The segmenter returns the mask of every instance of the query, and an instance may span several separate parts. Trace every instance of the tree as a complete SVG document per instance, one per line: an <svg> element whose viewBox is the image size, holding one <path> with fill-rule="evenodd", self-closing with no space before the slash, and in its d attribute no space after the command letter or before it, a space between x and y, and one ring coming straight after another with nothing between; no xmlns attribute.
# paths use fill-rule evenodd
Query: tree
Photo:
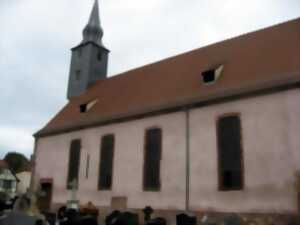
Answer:
<svg viewBox="0 0 300 225"><path fill-rule="evenodd" d="M30 170L30 163L29 161L23 154L15 152L8 152L4 158L4 159L8 165L8 166L12 172L17 173L25 171Z"/></svg>

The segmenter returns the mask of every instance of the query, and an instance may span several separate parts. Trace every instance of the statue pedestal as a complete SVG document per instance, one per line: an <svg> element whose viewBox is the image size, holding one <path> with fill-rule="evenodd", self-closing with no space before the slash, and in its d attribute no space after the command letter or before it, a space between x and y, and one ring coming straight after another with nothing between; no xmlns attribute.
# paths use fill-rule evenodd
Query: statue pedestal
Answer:
<svg viewBox="0 0 300 225"><path fill-rule="evenodd" d="M75 209L77 212L79 209L79 201L77 200L68 200L67 203L67 209Z"/></svg>

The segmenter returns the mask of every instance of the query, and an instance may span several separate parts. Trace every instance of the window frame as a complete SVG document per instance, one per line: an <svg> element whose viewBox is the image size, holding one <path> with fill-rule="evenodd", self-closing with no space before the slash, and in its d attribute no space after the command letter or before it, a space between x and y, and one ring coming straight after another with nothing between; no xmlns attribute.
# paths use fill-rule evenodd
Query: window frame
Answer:
<svg viewBox="0 0 300 225"><path fill-rule="evenodd" d="M70 176L70 170L71 164L70 166L71 160L70 162L71 158L72 144L78 142L79 142L79 150L78 165L77 174L75 180L76 178L76 189L80 188L79 187L80 168L81 155L82 143L80 138L75 138L77 139L72 139L69 146L68 167L67 173L66 186L67 190L72 190L72 187L70 185L71 181L72 183L74 179L73 180L69 180Z"/></svg>
<svg viewBox="0 0 300 225"><path fill-rule="evenodd" d="M243 191L245 188L245 172L244 157L243 140L242 123L241 114L238 112L233 112L229 113L225 113L221 115L216 118L216 129L217 149L217 160L218 180L218 190L221 191ZM238 118L240 127L239 126L240 142L240 157L241 171L240 169L241 177L241 183L239 187L237 188L231 188L225 187L222 181L223 179L222 172L223 172L221 168L220 167L221 158L220 153L221 149L219 135L219 122L226 117L234 117Z"/></svg>
<svg viewBox="0 0 300 225"><path fill-rule="evenodd" d="M3 179L3 189L6 190L12 190L14 188L13 185L13 180L7 179Z"/></svg>
<svg viewBox="0 0 300 225"><path fill-rule="evenodd" d="M224 68L224 64L218 64L217 66L211 67L201 72L202 83L205 85L212 85L214 84L219 80L223 73ZM210 75L207 73L209 73L213 72L213 80L207 81L206 80L206 76Z"/></svg>
<svg viewBox="0 0 300 225"><path fill-rule="evenodd" d="M162 182L161 181L161 164L163 152L163 130L161 127L157 126L153 126L146 128L144 132L144 138L143 157L143 172L142 177L143 175L142 183L143 191L148 192L157 192L161 191ZM145 183L146 183L145 179L146 179L145 173L146 165L146 157L147 139L147 134L150 130L154 130L156 129L160 130L160 139L161 137L160 146L160 152L159 171L159 176L158 183L159 183L158 187L146 187Z"/></svg>
<svg viewBox="0 0 300 225"><path fill-rule="evenodd" d="M113 187L113 180L114 170L115 152L115 136L113 133L109 133L101 136L100 141L99 156L98 173L97 187L98 191L111 191ZM113 138L112 154L111 171L111 176L110 187L105 187L101 186L101 180L100 182L101 176L101 169L102 151L102 143L104 138L110 136L114 137Z"/></svg>
<svg viewBox="0 0 300 225"><path fill-rule="evenodd" d="M103 55L102 51L98 51L96 57L98 62L101 62L103 57Z"/></svg>

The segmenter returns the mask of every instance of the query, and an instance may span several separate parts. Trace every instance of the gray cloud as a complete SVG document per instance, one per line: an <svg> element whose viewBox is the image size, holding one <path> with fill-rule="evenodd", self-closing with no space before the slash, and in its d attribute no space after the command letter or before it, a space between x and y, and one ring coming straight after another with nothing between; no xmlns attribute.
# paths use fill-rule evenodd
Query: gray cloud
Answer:
<svg viewBox="0 0 300 225"><path fill-rule="evenodd" d="M1 94L0 99L1 106L0 117L0 158L8 151L20 151L29 156L33 148L33 141L32 134L46 124L66 102L66 91L70 58L70 49L80 42L82 29L87 21L93 0L0 0L0 26L1 30L0 43ZM231 0L226 1L214 0L154 0L143 1L139 0L100 0L101 21L105 31L104 42L111 51L108 74L112 75L206 45L298 17L300 16L300 0L253 0L249 1Z"/></svg>

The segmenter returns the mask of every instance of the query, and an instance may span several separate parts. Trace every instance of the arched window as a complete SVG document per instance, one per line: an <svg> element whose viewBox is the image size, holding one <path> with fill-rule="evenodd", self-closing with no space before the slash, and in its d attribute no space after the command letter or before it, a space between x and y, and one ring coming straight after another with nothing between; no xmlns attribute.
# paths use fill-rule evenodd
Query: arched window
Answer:
<svg viewBox="0 0 300 225"><path fill-rule="evenodd" d="M145 191L158 191L160 188L160 162L161 158L162 142L162 132L160 128L154 128L146 130L145 139L144 165L143 186Z"/></svg>
<svg viewBox="0 0 300 225"><path fill-rule="evenodd" d="M67 189L71 189L72 187L72 183L75 179L76 181L78 186L78 180L80 161L80 156L81 144L81 140L79 139L74 139L76 140L72 140L70 148L69 157L68 177L67 180Z"/></svg>
<svg viewBox="0 0 300 225"><path fill-rule="evenodd" d="M109 134L102 137L101 141L100 156L99 176L98 183L98 189L101 190L108 190L112 188L113 165L114 147L114 136L113 134Z"/></svg>
<svg viewBox="0 0 300 225"><path fill-rule="evenodd" d="M238 115L231 115L229 116L225 116L219 119L217 124L218 144L218 156L219 178L219 189L224 191L233 190L239 190L243 189L244 184L243 179L243 160L241 142L241 126L240 119Z"/></svg>

